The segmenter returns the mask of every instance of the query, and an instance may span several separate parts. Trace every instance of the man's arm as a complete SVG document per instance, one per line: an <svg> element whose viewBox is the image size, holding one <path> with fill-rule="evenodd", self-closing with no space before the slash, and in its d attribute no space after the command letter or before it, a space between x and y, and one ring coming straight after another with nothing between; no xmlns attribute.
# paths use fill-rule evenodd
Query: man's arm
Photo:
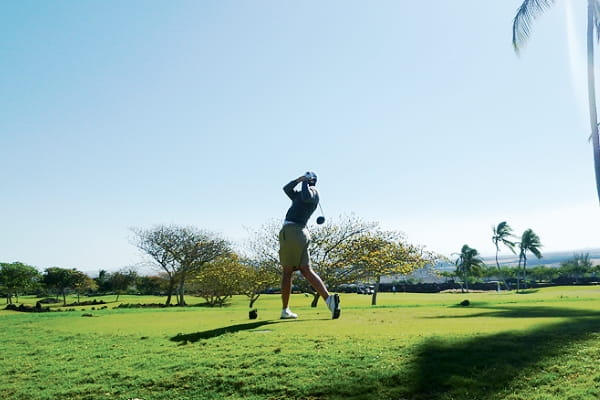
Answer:
<svg viewBox="0 0 600 400"><path fill-rule="evenodd" d="M304 176L300 176L302 177L296 178L297 179L291 181L283 187L283 189L287 196L292 200L294 199L295 193L294 189L297 184L301 182L303 182L303 188L306 183L306 177Z"/></svg>
<svg viewBox="0 0 600 400"><path fill-rule="evenodd" d="M310 203L313 203L318 201L317 196L317 192L315 188L309 186L307 180L302 181L301 197L302 201Z"/></svg>

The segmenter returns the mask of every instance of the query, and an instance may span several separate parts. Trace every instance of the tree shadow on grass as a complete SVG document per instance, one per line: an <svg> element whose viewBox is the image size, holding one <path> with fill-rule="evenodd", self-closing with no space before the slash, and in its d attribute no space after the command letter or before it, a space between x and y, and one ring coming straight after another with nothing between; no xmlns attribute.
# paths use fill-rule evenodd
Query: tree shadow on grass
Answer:
<svg viewBox="0 0 600 400"><path fill-rule="evenodd" d="M568 318L567 320L522 331L509 331L486 336L468 337L435 337L426 339L412 351L412 360L403 367L380 374L372 374L367 367L364 373L353 377L344 378L326 388L321 387L316 394L328 399L352 399L385 398L419 400L465 399L478 399L501 398L503 392L520 381L527 370L537 368L547 359L572 352L573 346L600 334L600 312L547 307L491 307L492 311L478 315L512 318ZM398 348L399 358L402 350Z"/></svg>
<svg viewBox="0 0 600 400"><path fill-rule="evenodd" d="M452 315L446 316L424 317L432 319L459 319L483 317L512 318L582 318L586 317L595 318L600 318L600 312L581 309L560 308L545 306L513 307L499 306L472 306L467 309L474 310L482 310L478 313L473 313L466 315ZM453 308L466 308L459 306L453 306Z"/></svg>
<svg viewBox="0 0 600 400"><path fill-rule="evenodd" d="M407 394L410 399L444 399L448 398L485 399L504 390L521 377L524 370L533 368L545 359L567 354L572 346L588 339L600 332L600 313L592 311L550 307L489 307L487 312L454 318L471 318L480 316L504 318L568 318L567 320L524 331L505 332L487 336L472 338L428 338L417 350L407 378L411 385Z"/></svg>
<svg viewBox="0 0 600 400"><path fill-rule="evenodd" d="M519 289L519 291L515 291L515 294L522 295L530 294L534 294L539 292L539 289L530 288L526 288L524 289Z"/></svg>
<svg viewBox="0 0 600 400"><path fill-rule="evenodd" d="M248 330L252 330L267 325L279 323L281 321L260 321L256 322L233 325L215 329L187 334L178 334L170 339L171 341L178 342L182 344L194 343L202 339L211 339L225 334Z"/></svg>

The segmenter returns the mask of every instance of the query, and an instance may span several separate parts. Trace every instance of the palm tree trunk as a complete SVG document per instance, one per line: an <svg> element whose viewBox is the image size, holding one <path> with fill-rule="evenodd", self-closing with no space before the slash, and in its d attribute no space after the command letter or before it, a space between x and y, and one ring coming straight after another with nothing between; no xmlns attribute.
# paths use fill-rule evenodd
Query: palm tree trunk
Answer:
<svg viewBox="0 0 600 400"><path fill-rule="evenodd" d="M496 247L497 251L496 252L496 261L498 272L498 278L502 280L506 290L510 290L510 288L504 276L502 276L501 270L498 257L498 254L499 250L497 245Z"/></svg>
<svg viewBox="0 0 600 400"><path fill-rule="evenodd" d="M596 183L598 196L600 201L600 143L598 129L597 112L595 92L594 54L594 21L594 11L592 1L588 0L588 15L587 38L587 50L588 72L588 96L592 142L593 146L595 173Z"/></svg>
<svg viewBox="0 0 600 400"><path fill-rule="evenodd" d="M522 256L523 258L522 252L519 256L519 260L516 274L517 284L517 293L519 293L520 289L521 268Z"/></svg>
<svg viewBox="0 0 600 400"><path fill-rule="evenodd" d="M527 281L526 264L527 260L526 255L524 255L523 260L523 280L524 288L527 289Z"/></svg>

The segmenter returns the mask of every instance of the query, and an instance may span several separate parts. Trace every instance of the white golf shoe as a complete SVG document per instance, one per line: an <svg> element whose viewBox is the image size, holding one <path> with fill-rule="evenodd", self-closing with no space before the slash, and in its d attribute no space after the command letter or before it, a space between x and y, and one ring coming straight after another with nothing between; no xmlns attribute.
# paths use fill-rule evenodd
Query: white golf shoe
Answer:
<svg viewBox="0 0 600 400"><path fill-rule="evenodd" d="M295 319L299 316L298 315L292 312L288 309L283 309L281 315L280 319Z"/></svg>
<svg viewBox="0 0 600 400"><path fill-rule="evenodd" d="M338 293L333 295L329 296L326 301L326 303L332 314L332 319L336 319L340 317L341 311L339 305L340 301Z"/></svg>

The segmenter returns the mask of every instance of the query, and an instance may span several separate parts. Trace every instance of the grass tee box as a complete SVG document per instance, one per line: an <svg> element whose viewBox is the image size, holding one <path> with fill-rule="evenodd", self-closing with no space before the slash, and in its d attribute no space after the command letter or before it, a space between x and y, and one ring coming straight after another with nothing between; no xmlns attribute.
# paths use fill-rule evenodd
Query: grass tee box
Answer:
<svg viewBox="0 0 600 400"><path fill-rule="evenodd" d="M257 320L248 320L248 303L244 297L236 297L230 306L216 309L197 307L154 309L139 308L116 309L111 302L105 310L83 307L71 312L27 313L0 311L2 350L0 354L0 391L3 399L142 399L146 400L203 399L565 399L586 399L600 397L600 376L597 365L600 354L600 287L554 287L522 294L502 293L379 294L380 306L372 307L368 295L342 295L343 318L334 321L322 303L316 308L309 307L310 299L300 295L292 296L291 305L299 314L299 320L279 320L280 300L278 295L262 296L257 304L259 315ZM141 298L124 296L120 300L125 303L139 303ZM471 303L467 308L459 305L466 298ZM150 297L144 300L156 304L158 298Z"/></svg>

